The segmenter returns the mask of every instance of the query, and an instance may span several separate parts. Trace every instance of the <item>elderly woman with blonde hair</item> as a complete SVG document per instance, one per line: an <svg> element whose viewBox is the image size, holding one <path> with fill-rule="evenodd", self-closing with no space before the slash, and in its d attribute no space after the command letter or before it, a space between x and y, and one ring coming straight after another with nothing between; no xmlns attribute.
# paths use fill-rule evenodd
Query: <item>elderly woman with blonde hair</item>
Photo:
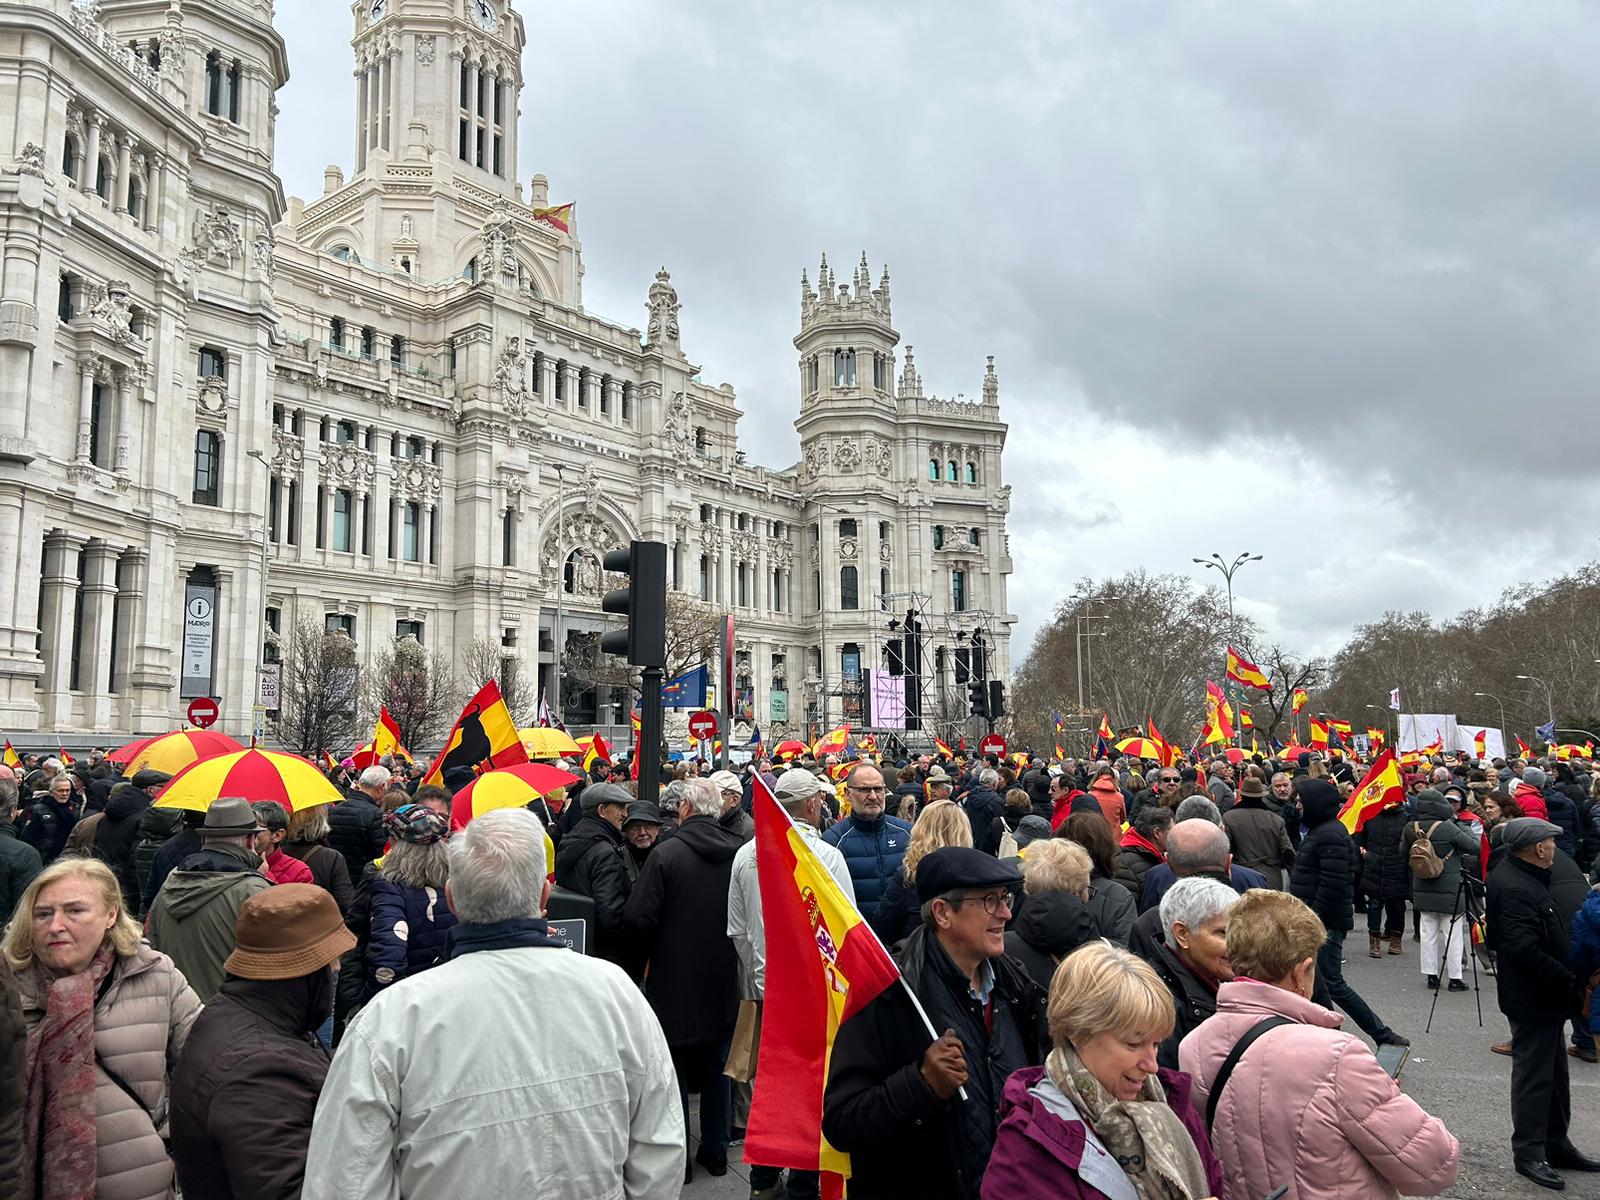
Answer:
<svg viewBox="0 0 1600 1200"><path fill-rule="evenodd" d="M1101 936L1085 903L1089 897L1092 863L1087 851L1079 844L1060 838L1050 838L1031 843L1022 863L1025 890L1012 927L1005 935L1007 953L1018 960L1040 986L1049 991L1058 964L1071 952Z"/></svg>
<svg viewBox="0 0 1600 1200"><path fill-rule="evenodd" d="M870 923L885 945L892 946L909 936L923 922L915 885L917 865L930 853L948 847L972 848L974 844L971 822L964 811L952 801L942 800L929 803L918 816L913 826L908 846L900 867L886 886L883 897Z"/></svg>
<svg viewBox="0 0 1600 1200"><path fill-rule="evenodd" d="M1318 952L1327 933L1312 908L1289 893L1261 889L1249 891L1229 910L1225 944L1235 977L1218 988L1216 1013L1182 1040L1179 1063L1193 1079L1197 1104L1210 1105L1215 1116L1210 1124L1232 1196L1256 1197L1285 1185L1297 1200L1439 1195L1455 1184L1460 1145L1443 1123L1405 1095L1378 1062L1366 1040L1340 1030L1343 1017L1311 1001ZM1245 1047L1217 1097L1210 1096L1224 1061L1253 1033L1256 1039Z"/></svg>
<svg viewBox="0 0 1600 1200"><path fill-rule="evenodd" d="M170 958L145 944L138 925L126 914L117 878L102 861L73 857L54 862L29 884L4 934L4 962L18 986L26 1032L26 1099L23 1119L22 1194L47 1197L97 1196L100 1200L166 1200L172 1189L173 1167L164 1143L169 1077L202 1005Z"/></svg>
<svg viewBox="0 0 1600 1200"><path fill-rule="evenodd" d="M1101 939L1065 957L1051 983L1047 1010L1053 1047L1044 1066L1021 1069L1008 1079L1000 1108L1001 1124L981 1189L982 1200L1018 1200L1042 1196L1079 1200L1194 1200L1223 1195L1223 1172L1192 1102L1188 1077L1157 1066L1156 1051L1175 1021L1171 994L1149 965L1122 948Z"/></svg>

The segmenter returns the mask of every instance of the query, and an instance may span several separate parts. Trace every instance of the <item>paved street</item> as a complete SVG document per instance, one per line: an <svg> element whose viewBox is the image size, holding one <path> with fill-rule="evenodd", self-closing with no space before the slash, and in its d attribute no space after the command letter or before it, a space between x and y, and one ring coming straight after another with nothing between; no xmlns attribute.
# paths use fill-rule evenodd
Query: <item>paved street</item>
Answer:
<svg viewBox="0 0 1600 1200"><path fill-rule="evenodd" d="M1480 971L1484 1027L1478 1028L1473 994L1441 992L1431 1034L1423 1032L1430 998L1418 968L1417 943L1405 940L1403 957L1372 960L1367 956L1363 925L1350 938L1347 977L1389 1023L1412 1040L1412 1053L1401 1077L1406 1090L1431 1112L1443 1116L1464 1146L1459 1180L1447 1197L1527 1197L1551 1195L1515 1174L1510 1161L1509 1058L1493 1054L1488 1046L1508 1036L1508 1027L1495 1002L1495 980ZM1569 1058L1572 1077L1573 1139L1586 1152L1600 1155L1600 1067ZM685 1197L748 1197L743 1165L734 1164L725 1178L716 1181L699 1170ZM1566 1197L1600 1198L1600 1175L1567 1174Z"/></svg>

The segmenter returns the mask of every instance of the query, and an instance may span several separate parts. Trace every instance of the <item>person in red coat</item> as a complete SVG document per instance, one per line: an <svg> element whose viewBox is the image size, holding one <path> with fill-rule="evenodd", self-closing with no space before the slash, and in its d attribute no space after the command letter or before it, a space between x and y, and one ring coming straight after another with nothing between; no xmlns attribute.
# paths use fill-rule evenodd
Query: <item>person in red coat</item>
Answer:
<svg viewBox="0 0 1600 1200"><path fill-rule="evenodd" d="M1071 952L1057 970L1050 987L1048 1017L1054 1047L1042 1068L1025 1068L1009 1076L1003 1095L1000 1126L981 1188L981 1200L1017 1200L1045 1196L1067 1200L1102 1200L1134 1194L1171 1196L1191 1200L1223 1195L1224 1173L1190 1097L1190 1077L1156 1066L1157 1050L1176 1022L1171 993L1149 965L1122 948L1100 941Z"/></svg>
<svg viewBox="0 0 1600 1200"><path fill-rule="evenodd" d="M304 862L287 854L282 848L288 834L289 816L284 807L275 801L254 801L251 806L262 829L257 833L254 849L263 858L263 873L275 884L301 883L306 884L316 883L312 871Z"/></svg>

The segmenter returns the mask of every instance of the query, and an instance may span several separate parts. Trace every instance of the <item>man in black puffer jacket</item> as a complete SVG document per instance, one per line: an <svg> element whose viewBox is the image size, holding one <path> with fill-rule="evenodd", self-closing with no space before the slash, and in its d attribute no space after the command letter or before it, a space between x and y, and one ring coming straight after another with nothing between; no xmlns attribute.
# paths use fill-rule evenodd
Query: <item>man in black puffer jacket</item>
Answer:
<svg viewBox="0 0 1600 1200"><path fill-rule="evenodd" d="M1383 939L1387 938L1389 955L1402 954L1406 904L1412 882L1406 852L1402 847L1401 834L1408 821L1404 805L1396 803L1372 816L1353 839L1359 850L1364 851L1361 873L1361 890L1366 902L1370 957L1381 957Z"/></svg>
<svg viewBox="0 0 1600 1200"><path fill-rule="evenodd" d="M998 837L991 837L991 823L1005 813L1005 802L996 789L1000 782L1000 774L992 768L987 768L979 773L977 783L960 802L972 826L975 847L991 855L996 854L999 848Z"/></svg>
<svg viewBox="0 0 1600 1200"><path fill-rule="evenodd" d="M1342 976L1342 953L1346 934L1353 928L1353 893L1359 865L1357 851L1345 826L1337 818L1343 803L1337 788L1326 780L1306 778L1296 780L1295 790L1301 805L1307 831L1300 846L1291 873L1290 892L1311 907L1322 920L1328 935L1317 955L1317 975L1323 979L1333 1000L1378 1044L1410 1045L1408 1040L1391 1030Z"/></svg>
<svg viewBox="0 0 1600 1200"><path fill-rule="evenodd" d="M612 783L590 783L582 792L583 816L558 845L555 863L556 884L589 897L594 901L596 930L594 954L629 969L622 919L631 886L626 860L627 848L621 830L632 797L624 788Z"/></svg>
<svg viewBox="0 0 1600 1200"><path fill-rule="evenodd" d="M330 810L328 844L345 857L352 881L360 879L366 866L380 855L387 840L380 801L391 778L389 769L374 764L363 771L356 785Z"/></svg>

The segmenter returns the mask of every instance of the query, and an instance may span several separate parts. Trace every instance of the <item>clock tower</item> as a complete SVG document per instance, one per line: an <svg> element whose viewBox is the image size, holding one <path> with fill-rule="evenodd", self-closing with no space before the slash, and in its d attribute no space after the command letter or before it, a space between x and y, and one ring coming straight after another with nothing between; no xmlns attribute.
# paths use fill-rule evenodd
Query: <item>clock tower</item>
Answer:
<svg viewBox="0 0 1600 1200"><path fill-rule="evenodd" d="M370 173L369 164L448 155L459 172L491 190L512 194L517 177L517 113L522 81L520 64L525 38L523 22L508 0L355 0L356 172Z"/></svg>

